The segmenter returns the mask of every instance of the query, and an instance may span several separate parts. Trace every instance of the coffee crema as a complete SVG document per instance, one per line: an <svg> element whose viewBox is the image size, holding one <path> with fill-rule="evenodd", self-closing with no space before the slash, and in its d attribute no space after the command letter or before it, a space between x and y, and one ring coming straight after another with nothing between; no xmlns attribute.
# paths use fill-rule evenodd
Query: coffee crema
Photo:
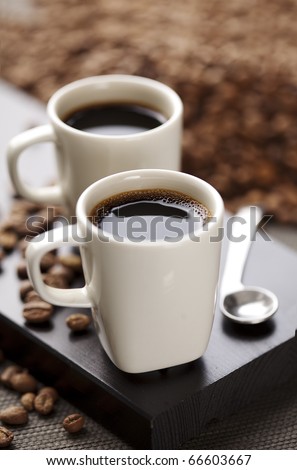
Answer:
<svg viewBox="0 0 297 470"><path fill-rule="evenodd" d="M135 103L107 103L105 104L99 104L89 105L70 112L63 120L66 124L76 129L86 132L98 135L129 135L147 131L155 128L163 124L167 119L158 111L140 104Z"/></svg>
<svg viewBox="0 0 297 470"><path fill-rule="evenodd" d="M176 241L200 228L209 220L210 212L202 203L185 194L178 191L163 189L143 189L124 192L117 194L98 203L92 210L90 215L92 223L98 227L106 237L121 241L126 239L137 242L146 240L151 241L163 240L168 241Z"/></svg>

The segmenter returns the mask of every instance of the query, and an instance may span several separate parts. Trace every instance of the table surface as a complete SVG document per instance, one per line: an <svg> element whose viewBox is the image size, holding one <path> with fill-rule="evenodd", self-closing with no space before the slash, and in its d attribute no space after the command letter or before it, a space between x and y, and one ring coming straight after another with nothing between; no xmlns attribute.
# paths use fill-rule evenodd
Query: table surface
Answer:
<svg viewBox="0 0 297 470"><path fill-rule="evenodd" d="M1 118L2 125L0 145L1 154L0 163L0 181L1 185L0 200L0 215L6 208L9 203L12 188L8 178L5 154L5 151L8 141L15 135L30 127L48 122L45 111L45 106L41 103L4 82L0 82L0 96L2 119ZM51 144L42 144L42 159L35 158L37 153L41 151L41 147L37 145L24 154L21 164L21 168L23 173L30 183L36 185L42 184L42 179L46 176L46 182L55 179L55 174ZM76 442L77 448L125 448L126 444L101 426L88 418L91 427L100 428L100 433L101 439L96 440L96 445L92 440L92 447L87 447L86 439ZM279 239L292 248L297 250L297 230L290 227L270 226L268 231L275 239ZM295 390L296 382L284 389L273 392L266 404L270 401L275 405L276 397L281 396L286 392L291 396ZM42 176L40 181L32 181L30 169L30 165L40 165L40 173ZM216 438L213 443L214 448L218 448L218 441L224 446L224 439L218 440L218 435L212 425L210 428L213 434ZM1 390L0 406L9 399L9 395ZM200 436L198 440L188 448L197 448L203 440L203 436ZM294 448L297 443L297 436L296 442L288 444L288 448ZM70 406L67 402L63 401L61 407L66 408ZM240 437L244 435L244 426L239 433ZM49 172L45 174L44 169L45 164L49 169ZM228 420L224 420L223 426L228 426ZM295 408L286 411L294 414ZM57 448L52 446L53 444L48 443L48 448ZM222 430L222 422L217 428ZM211 441L205 441L211 446ZM235 418L233 416L233 428ZM271 414L274 420L275 415ZM109 442L114 442L111 446ZM65 446L67 446L63 440Z"/></svg>

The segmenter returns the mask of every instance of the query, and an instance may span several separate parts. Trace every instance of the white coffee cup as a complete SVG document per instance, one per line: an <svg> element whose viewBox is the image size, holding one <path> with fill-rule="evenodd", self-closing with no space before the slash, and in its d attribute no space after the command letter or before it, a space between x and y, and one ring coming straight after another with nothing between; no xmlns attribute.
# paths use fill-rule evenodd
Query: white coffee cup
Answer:
<svg viewBox="0 0 297 470"><path fill-rule="evenodd" d="M99 180L86 189L79 198L76 210L77 224L59 227L38 236L30 243L26 253L29 276L35 289L44 300L56 305L74 307L91 307L95 326L102 345L110 359L123 371L135 373L160 369L188 362L197 359L205 352L213 324L220 259L221 244L220 229L223 223L224 208L222 198L212 186L200 179L185 173L167 170L147 169L119 173ZM161 240L136 242L128 238L120 241L111 237L108 241L99 228L90 221L90 214L97 203L119 193L141 189L153 189L158 188L179 191L197 200L209 209L211 216L208 222L196 230L193 237L189 233L174 241ZM68 289L57 289L43 283L39 260L49 251L65 245L65 239L69 245L79 246L81 253L85 283L84 288Z"/></svg>
<svg viewBox="0 0 297 470"><path fill-rule="evenodd" d="M118 172L140 168L158 168L180 170L181 162L181 139L183 106L180 98L171 88L157 81L143 77L116 74L112 75L90 77L76 81L61 88L50 99L46 110L51 124L34 128L14 137L9 143L7 153L9 174L18 193L26 199L40 203L62 205L66 207L67 215L74 215L77 199L85 188L98 179ZM97 135L73 128L63 121L66 115L79 108L96 104L107 104L117 102L131 104L138 103L161 113L166 119L164 123L153 129L129 135ZM23 180L18 168L18 161L21 154L26 148L34 144L49 141L55 144L58 174L58 184L47 187L32 187Z"/></svg>

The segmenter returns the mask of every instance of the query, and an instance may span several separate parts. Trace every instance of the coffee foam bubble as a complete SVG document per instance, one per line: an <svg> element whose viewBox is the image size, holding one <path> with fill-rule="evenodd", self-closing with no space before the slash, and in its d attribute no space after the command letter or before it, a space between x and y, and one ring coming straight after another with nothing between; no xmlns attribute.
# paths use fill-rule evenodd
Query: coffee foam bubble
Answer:
<svg viewBox="0 0 297 470"><path fill-rule="evenodd" d="M211 215L209 210L201 203L189 196L178 191L165 189L153 188L151 189L146 189L134 190L121 193L118 194L106 199L98 204L92 211L91 216L95 218L94 223L98 224L102 218L107 216L113 209L119 205L122 205L139 201L145 201L158 202L167 205L175 205L180 208L185 210L187 212L193 212L195 217L199 217L204 224Z"/></svg>

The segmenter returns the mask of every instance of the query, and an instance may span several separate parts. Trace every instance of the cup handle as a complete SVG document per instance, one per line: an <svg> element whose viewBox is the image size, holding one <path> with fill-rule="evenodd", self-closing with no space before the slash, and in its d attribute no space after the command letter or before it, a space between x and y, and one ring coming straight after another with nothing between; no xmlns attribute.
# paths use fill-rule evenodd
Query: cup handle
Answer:
<svg viewBox="0 0 297 470"><path fill-rule="evenodd" d="M60 186L57 185L40 188L31 187L23 182L20 178L18 172L18 161L21 154L26 148L34 144L38 143L51 141L57 144L57 140L54 131L50 125L45 125L30 129L12 138L8 145L7 154L8 169L12 181L18 193L23 197L34 202L41 203L49 203L59 205L63 204L63 195Z"/></svg>
<svg viewBox="0 0 297 470"><path fill-rule="evenodd" d="M58 227L37 236L30 242L26 250L26 256L29 278L38 294L46 301L52 304L61 306L70 307L87 308L91 307L86 287L80 288L61 289L52 287L45 284L42 279L42 275L40 265L41 258L49 251L53 250L65 245L80 246L85 242L75 240L72 235L73 225L68 225L66 226ZM65 242L65 237L68 242Z"/></svg>

